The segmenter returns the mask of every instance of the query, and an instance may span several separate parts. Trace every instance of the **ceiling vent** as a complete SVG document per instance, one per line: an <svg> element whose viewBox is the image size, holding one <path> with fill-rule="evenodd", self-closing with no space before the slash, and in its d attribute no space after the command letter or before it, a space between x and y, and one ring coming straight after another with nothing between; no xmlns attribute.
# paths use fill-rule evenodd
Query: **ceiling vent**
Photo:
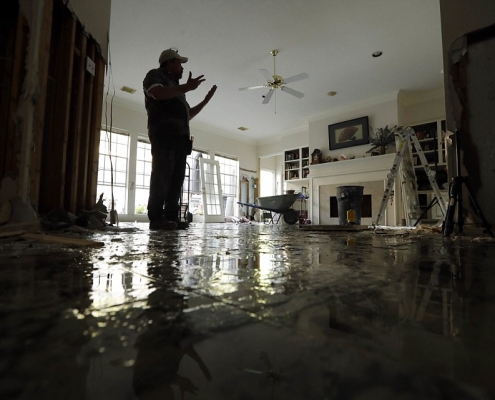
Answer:
<svg viewBox="0 0 495 400"><path fill-rule="evenodd" d="M121 89L121 91L126 92L130 94L134 94L136 91L136 89L131 88L127 86L123 86Z"/></svg>

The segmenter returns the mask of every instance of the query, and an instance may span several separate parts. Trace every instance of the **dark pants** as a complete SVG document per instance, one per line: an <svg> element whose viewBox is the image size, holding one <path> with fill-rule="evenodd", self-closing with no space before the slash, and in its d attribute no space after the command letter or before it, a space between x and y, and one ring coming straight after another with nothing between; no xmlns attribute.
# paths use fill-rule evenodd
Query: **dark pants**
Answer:
<svg viewBox="0 0 495 400"><path fill-rule="evenodd" d="M179 217L179 204L181 192L185 175L186 161L190 148L189 139L186 137L178 139L171 140L166 143L162 143L151 140L152 164L148 205L148 217L150 221L164 217L170 221L176 221Z"/></svg>

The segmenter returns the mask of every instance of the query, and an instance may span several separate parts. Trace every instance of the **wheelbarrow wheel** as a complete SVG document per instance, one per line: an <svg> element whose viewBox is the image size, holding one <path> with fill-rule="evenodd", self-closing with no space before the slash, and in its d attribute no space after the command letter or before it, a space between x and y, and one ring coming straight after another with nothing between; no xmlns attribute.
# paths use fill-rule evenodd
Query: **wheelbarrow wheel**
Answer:
<svg viewBox="0 0 495 400"><path fill-rule="evenodd" d="M283 215L283 218L286 223L291 225L296 223L298 220L298 215L296 211L292 209L288 209Z"/></svg>

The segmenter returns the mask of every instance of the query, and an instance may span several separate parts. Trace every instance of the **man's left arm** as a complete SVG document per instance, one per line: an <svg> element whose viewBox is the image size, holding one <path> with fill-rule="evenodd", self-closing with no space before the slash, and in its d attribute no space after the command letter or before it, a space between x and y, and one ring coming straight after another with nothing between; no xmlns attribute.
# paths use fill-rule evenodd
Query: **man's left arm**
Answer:
<svg viewBox="0 0 495 400"><path fill-rule="evenodd" d="M204 100L199 103L195 106L189 109L190 119L191 119L198 114L211 99L216 91L217 87L218 86L214 85L207 94L204 99Z"/></svg>

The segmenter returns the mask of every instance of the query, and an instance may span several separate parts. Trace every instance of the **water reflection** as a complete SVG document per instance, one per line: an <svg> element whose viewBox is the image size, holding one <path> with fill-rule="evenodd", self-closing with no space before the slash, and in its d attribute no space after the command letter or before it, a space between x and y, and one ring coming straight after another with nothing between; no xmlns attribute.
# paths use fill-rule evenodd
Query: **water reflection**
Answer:
<svg viewBox="0 0 495 400"><path fill-rule="evenodd" d="M78 355L83 347L91 340L86 334L88 323L83 312L90 305L89 293L91 286L90 264L81 259L73 266L74 259L70 257L31 256L21 258L3 259L0 271L0 352L2 356L0 366L0 398L5 399L21 398L53 399L66 397L66 393L74 393L73 399L85 399L85 386L89 369L87 362L79 362Z"/></svg>
<svg viewBox="0 0 495 400"><path fill-rule="evenodd" d="M0 388L0 398L58 398L93 399L136 398L144 399L192 397L218 399L230 389L241 398L271 399L336 398L366 397L366 387L398 387L394 397L428 398L400 392L403 380L414 390L412 370L430 378L416 385L426 388L432 383L445 382L457 392L456 381L495 391L493 380L493 271L491 264L495 256L494 246L455 241L445 243L442 238L381 237L371 234L299 234L294 230L272 231L254 226L231 228L223 226L206 230L127 236L93 252L93 264L74 258L7 259L0 272L2 329L0 333L4 379ZM300 368L290 369L295 362Z"/></svg>
<svg viewBox="0 0 495 400"><path fill-rule="evenodd" d="M148 298L148 308L142 316L147 322L147 328L138 337L136 343L137 353L133 371L133 387L136 394L141 400L175 399L174 388L180 392L180 398L184 398L185 393L197 394L198 388L188 376L183 376L178 373L182 358L187 355L196 362L206 379L210 380L211 376L206 364L196 351L191 342L191 329L183 312L187 305L186 299L181 295L169 289L162 288L154 291Z"/></svg>

